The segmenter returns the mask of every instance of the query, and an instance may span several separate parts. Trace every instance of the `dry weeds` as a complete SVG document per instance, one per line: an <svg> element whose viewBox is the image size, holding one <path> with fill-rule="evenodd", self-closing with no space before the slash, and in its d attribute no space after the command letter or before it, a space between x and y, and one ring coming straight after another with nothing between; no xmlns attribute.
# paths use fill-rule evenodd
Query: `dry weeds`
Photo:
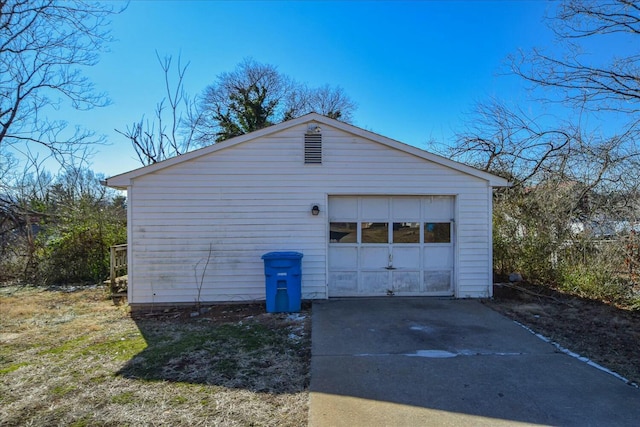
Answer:
<svg viewBox="0 0 640 427"><path fill-rule="evenodd" d="M193 318L175 314L132 319L125 307L117 307L107 300L104 289L91 289L69 292L31 288L0 288L0 426L100 425L235 426L258 425L299 426L307 423L310 344L308 312L300 315L237 313L233 316L201 316Z"/></svg>

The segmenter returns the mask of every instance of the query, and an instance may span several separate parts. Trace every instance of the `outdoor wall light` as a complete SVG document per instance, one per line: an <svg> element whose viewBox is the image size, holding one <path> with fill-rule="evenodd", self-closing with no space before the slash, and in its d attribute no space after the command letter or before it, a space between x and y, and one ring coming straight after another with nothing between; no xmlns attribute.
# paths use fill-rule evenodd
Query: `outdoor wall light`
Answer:
<svg viewBox="0 0 640 427"><path fill-rule="evenodd" d="M318 205L313 205L311 209L311 212L313 216L315 216L319 215L320 211L320 209Z"/></svg>

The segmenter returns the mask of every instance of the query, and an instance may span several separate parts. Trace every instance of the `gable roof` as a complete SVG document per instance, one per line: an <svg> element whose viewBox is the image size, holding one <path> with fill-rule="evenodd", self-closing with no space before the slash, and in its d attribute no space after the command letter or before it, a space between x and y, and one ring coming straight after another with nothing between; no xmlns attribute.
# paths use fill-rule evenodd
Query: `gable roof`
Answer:
<svg viewBox="0 0 640 427"><path fill-rule="evenodd" d="M106 185L113 188L124 189L131 185L132 179L201 157L252 140L276 133L306 123L313 122L333 127L346 132L407 153L445 167L488 181L491 186L496 187L510 186L509 182L505 179L492 174L409 145L363 129L316 113L310 113L303 116L243 135L236 137L153 164L111 177L106 180Z"/></svg>

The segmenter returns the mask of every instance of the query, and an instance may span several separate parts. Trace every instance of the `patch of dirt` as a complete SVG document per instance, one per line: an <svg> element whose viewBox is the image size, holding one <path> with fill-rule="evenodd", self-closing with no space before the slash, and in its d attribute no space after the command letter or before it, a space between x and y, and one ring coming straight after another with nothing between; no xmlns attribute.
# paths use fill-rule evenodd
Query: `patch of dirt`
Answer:
<svg viewBox="0 0 640 427"><path fill-rule="evenodd" d="M564 347L589 359L621 375L633 383L640 384L640 312L623 309L597 301L585 299L563 293L548 287L521 283L517 284L494 284L494 299L483 301L487 306L524 325Z"/></svg>

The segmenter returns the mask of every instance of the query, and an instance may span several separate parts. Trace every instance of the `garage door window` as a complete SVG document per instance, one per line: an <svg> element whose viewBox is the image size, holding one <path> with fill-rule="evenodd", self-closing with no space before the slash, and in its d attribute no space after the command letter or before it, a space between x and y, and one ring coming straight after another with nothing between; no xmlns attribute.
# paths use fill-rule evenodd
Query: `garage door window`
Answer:
<svg viewBox="0 0 640 427"><path fill-rule="evenodd" d="M362 243L388 243L388 223L384 222L361 222L361 233Z"/></svg>
<svg viewBox="0 0 640 427"><path fill-rule="evenodd" d="M424 223L424 243L451 243L451 224L447 222L448 223Z"/></svg>
<svg viewBox="0 0 640 427"><path fill-rule="evenodd" d="M420 243L420 223L416 222L393 222L393 243Z"/></svg>
<svg viewBox="0 0 640 427"><path fill-rule="evenodd" d="M330 243L357 243L357 222L330 222Z"/></svg>

